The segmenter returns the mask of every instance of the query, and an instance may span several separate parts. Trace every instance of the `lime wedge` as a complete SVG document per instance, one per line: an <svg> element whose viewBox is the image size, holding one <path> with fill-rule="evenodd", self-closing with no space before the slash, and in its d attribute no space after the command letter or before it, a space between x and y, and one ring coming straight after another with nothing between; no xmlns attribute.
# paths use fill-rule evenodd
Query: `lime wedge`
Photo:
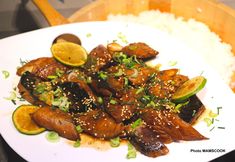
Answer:
<svg viewBox="0 0 235 162"><path fill-rule="evenodd" d="M175 102L182 102L189 98L190 97L194 95L202 89L203 89L207 81L203 76L199 76L195 77L187 81L180 86L174 94L173 93L172 100Z"/></svg>
<svg viewBox="0 0 235 162"><path fill-rule="evenodd" d="M63 64L76 67L84 64L87 60L87 53L85 49L80 45L70 42L60 42L52 45L51 50L53 57Z"/></svg>

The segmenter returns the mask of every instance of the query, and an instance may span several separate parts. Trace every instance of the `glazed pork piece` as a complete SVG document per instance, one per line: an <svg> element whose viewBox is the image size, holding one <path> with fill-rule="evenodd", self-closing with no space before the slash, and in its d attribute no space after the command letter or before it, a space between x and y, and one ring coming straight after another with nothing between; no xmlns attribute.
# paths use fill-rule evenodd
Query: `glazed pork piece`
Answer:
<svg viewBox="0 0 235 162"><path fill-rule="evenodd" d="M136 43L132 43L124 47L123 46L122 52L128 55L129 56L136 56L138 58L143 59L147 59L155 57L158 53L158 52L147 45L147 44L140 42Z"/></svg>
<svg viewBox="0 0 235 162"><path fill-rule="evenodd" d="M25 64L17 70L17 75L21 76L22 75L27 71L35 75L36 76L46 79L51 75L55 75L59 69L59 71L61 71L65 72L66 71L70 68L66 66L55 60L54 58L50 57L43 57L31 61Z"/></svg>
<svg viewBox="0 0 235 162"><path fill-rule="evenodd" d="M161 142L168 143L171 141L178 141L182 140L189 141L197 140L201 140L208 139L202 135L189 124L185 122L181 119L175 114L167 110L156 110L149 108L150 109L145 109L140 112L140 116L145 123L146 123L149 128L158 133L159 137L160 140L162 136L163 138L164 136L164 140L166 139L165 137L167 134L170 138L166 140L168 141L164 141Z"/></svg>
<svg viewBox="0 0 235 162"><path fill-rule="evenodd" d="M111 61L112 57L110 53L108 52L107 48L102 45L100 45L98 46L91 51L88 56L88 59L84 66L85 71L89 74L91 74L97 72L103 67Z"/></svg>
<svg viewBox="0 0 235 162"><path fill-rule="evenodd" d="M111 139L123 134L125 126L121 123L116 123L114 119L108 115L108 114L101 110L91 110L87 112L74 118L76 124L79 125L80 125L84 132L94 137L105 139Z"/></svg>
<svg viewBox="0 0 235 162"><path fill-rule="evenodd" d="M42 107L34 113L32 115L32 119L40 126L45 128L49 130L52 130L58 133L59 135L63 137L71 140L75 140L80 139L80 137L75 125L73 122L72 118L69 114L58 109L53 109L50 107Z"/></svg>
<svg viewBox="0 0 235 162"><path fill-rule="evenodd" d="M149 157L156 157L160 156L165 155L169 152L168 148L164 145L164 143L160 141L158 137L159 135L155 132L149 128L144 124L142 124L136 128L135 129L131 134L130 137L130 141L133 146L139 151L143 154Z"/></svg>
<svg viewBox="0 0 235 162"><path fill-rule="evenodd" d="M34 90L37 84L39 84L43 79L39 77L38 77L31 73L27 71L24 73L23 73L21 77L17 87L18 87L19 92L22 97L23 98L30 103L36 105L46 105L46 103L42 101L40 101L39 96L34 93Z"/></svg>

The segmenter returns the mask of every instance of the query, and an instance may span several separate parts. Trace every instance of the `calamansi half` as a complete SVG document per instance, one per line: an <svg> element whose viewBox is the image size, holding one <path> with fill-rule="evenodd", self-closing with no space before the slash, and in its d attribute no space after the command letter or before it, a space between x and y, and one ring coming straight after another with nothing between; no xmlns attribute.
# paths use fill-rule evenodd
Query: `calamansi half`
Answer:
<svg viewBox="0 0 235 162"><path fill-rule="evenodd" d="M63 64L76 67L84 64L87 60L87 51L80 45L70 42L60 42L52 45L51 50L53 57Z"/></svg>
<svg viewBox="0 0 235 162"><path fill-rule="evenodd" d="M12 115L12 119L15 126L18 131L24 134L33 135L38 134L46 130L45 128L39 126L32 120L31 115L32 114L40 108L38 106L28 105L22 105L15 109L15 110Z"/></svg>

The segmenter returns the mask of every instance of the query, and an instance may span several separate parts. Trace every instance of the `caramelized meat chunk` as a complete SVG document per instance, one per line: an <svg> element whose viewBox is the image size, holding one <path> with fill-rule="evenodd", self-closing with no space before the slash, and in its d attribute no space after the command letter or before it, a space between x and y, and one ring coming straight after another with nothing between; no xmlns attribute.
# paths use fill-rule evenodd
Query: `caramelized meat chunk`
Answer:
<svg viewBox="0 0 235 162"><path fill-rule="evenodd" d="M148 109L144 109L141 113L141 117L146 123L150 128L158 132L161 131L168 135L172 138L173 141L185 140L187 141L196 140L200 140L207 139L207 138L203 136L189 124L185 122L181 119L175 114L170 112L167 110L160 110Z"/></svg>
<svg viewBox="0 0 235 162"><path fill-rule="evenodd" d="M133 117L137 111L138 107L138 101L136 98L140 96L136 94L136 90L134 89L130 89L123 93L123 95L118 99L112 98L111 100L107 100L105 103L105 109L115 120L115 121L119 123L129 119Z"/></svg>
<svg viewBox="0 0 235 162"><path fill-rule="evenodd" d="M66 72L69 68L68 67L60 63L53 58L49 57L43 57L31 61L27 63L21 67L17 70L17 75L21 76L24 72L28 71L35 75L36 76L46 79L51 75L56 75L56 74L58 70Z"/></svg>
<svg viewBox="0 0 235 162"><path fill-rule="evenodd" d="M84 66L86 71L87 71L87 73L91 74L97 72L103 67L111 61L112 57L110 53L108 51L103 45L100 45L98 46L92 50L88 56L88 59Z"/></svg>
<svg viewBox="0 0 235 162"><path fill-rule="evenodd" d="M133 131L133 132L130 137L130 141L133 146L139 151L143 154L149 157L156 157L160 156L165 155L169 152L168 148L158 139L159 135L155 132L143 124L139 126Z"/></svg>
<svg viewBox="0 0 235 162"><path fill-rule="evenodd" d="M178 87L188 80L188 77L178 74L177 75L178 69L170 69L168 70L164 70L157 73L157 75L150 80L150 83L148 88L150 93L160 99L169 98L171 97L173 93L177 90Z"/></svg>
<svg viewBox="0 0 235 162"><path fill-rule="evenodd" d="M95 99L93 95L89 95L89 91L88 91L82 86L80 85L83 85L75 82L64 82L57 85L62 89L62 90L68 98L69 102L71 103L69 107L69 110L72 112L85 112L96 107L95 103Z"/></svg>
<svg viewBox="0 0 235 162"><path fill-rule="evenodd" d="M146 44L141 42L137 43L132 43L124 47L123 46L122 52L130 56L134 56L134 55L138 58L142 59L146 59L154 57L158 54L158 52L150 47Z"/></svg>
<svg viewBox="0 0 235 162"><path fill-rule="evenodd" d="M91 110L81 115L74 118L77 125L80 125L84 132L94 137L106 139L111 139L116 137L121 134L124 130L124 128L123 124L119 123L119 124L115 122L116 121L112 118L106 113L100 110Z"/></svg>
<svg viewBox="0 0 235 162"><path fill-rule="evenodd" d="M37 77L29 72L27 70L21 77L17 87L18 87L19 92L24 99L30 103L36 105L46 105L46 103L39 100L39 96L34 93L34 90L37 84L40 84L38 83L42 82L42 78Z"/></svg>
<svg viewBox="0 0 235 162"><path fill-rule="evenodd" d="M40 126L45 128L49 130L52 130L56 132L61 136L68 139L73 140L81 139L80 138L80 137L73 122L72 118L69 114L58 109L56 109L54 110L48 107L42 107L34 113L32 115L32 119Z"/></svg>
<svg viewBox="0 0 235 162"><path fill-rule="evenodd" d="M189 98L189 103L183 106L182 107L179 114L178 115L180 118L186 122L191 124L192 125L196 122L199 116L205 111L205 107L204 106L197 96L195 95Z"/></svg>

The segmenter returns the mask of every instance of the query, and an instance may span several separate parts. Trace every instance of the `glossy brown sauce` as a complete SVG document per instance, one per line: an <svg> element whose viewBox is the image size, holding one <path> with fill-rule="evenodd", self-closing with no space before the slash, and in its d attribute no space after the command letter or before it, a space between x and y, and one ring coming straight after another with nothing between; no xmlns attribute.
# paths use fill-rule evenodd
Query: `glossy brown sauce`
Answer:
<svg viewBox="0 0 235 162"><path fill-rule="evenodd" d="M108 140L104 140L92 137L92 136L82 133L80 134L81 140L81 146L79 147L86 147L93 148L100 151L105 151L110 149L114 147L111 147L110 145L110 141ZM122 139L120 143L120 145L127 145L128 140ZM73 145L74 143L74 141L68 141L68 144Z"/></svg>

